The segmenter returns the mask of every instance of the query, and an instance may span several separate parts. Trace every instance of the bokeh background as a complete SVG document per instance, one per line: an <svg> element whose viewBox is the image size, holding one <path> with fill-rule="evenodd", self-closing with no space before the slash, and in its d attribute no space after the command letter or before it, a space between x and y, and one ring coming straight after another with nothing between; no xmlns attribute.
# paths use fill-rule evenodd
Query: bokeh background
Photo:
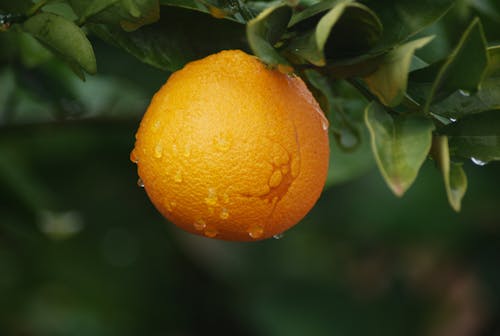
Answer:
<svg viewBox="0 0 500 336"><path fill-rule="evenodd" d="M400 200L391 193L376 170L366 141L353 153L346 154L332 146L331 174L321 199L305 219L279 239L250 243L230 243L185 234L160 216L137 185L136 167L128 160L140 118L151 96L170 75L143 64L119 50L93 38L100 73L83 82L27 35L14 31L0 34L0 335L5 336L224 335L316 336L329 335L363 335L500 336L500 165L494 162L482 167L466 162L465 169L469 179L469 188L459 215L449 208L440 174L430 161L424 166L413 188ZM482 15L489 41L500 41L499 19L478 7L457 6L447 17L421 34L438 33L439 37L418 55L427 59L446 56L473 15Z"/></svg>

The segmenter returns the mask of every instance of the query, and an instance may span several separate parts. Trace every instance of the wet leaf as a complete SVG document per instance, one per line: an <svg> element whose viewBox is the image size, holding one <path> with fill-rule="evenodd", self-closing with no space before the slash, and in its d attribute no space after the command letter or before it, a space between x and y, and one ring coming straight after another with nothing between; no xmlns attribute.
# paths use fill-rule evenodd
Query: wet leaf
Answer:
<svg viewBox="0 0 500 336"><path fill-rule="evenodd" d="M365 78L365 81L372 92L376 94L384 105L391 106L395 106L400 103L406 91L408 76L415 50L421 48L431 41L433 37L425 37L404 44L395 48L383 56L381 63L376 71Z"/></svg>
<svg viewBox="0 0 500 336"><path fill-rule="evenodd" d="M436 100L443 99L458 90L462 90L468 93L475 93L478 89L488 64L488 55L486 49L487 46L480 20L474 19L462 36L460 41L439 71L433 83L426 101L425 107L425 111L429 111L430 105Z"/></svg>
<svg viewBox="0 0 500 336"><path fill-rule="evenodd" d="M500 160L500 110L493 110L466 117L439 129L439 133L448 136L449 140L450 151L453 156L464 158L473 158L479 162L487 162L495 160Z"/></svg>
<svg viewBox="0 0 500 336"><path fill-rule="evenodd" d="M445 187L449 203L455 211L459 212L461 208L461 202L467 188L467 179L461 164L452 162L450 160L450 156L448 144L448 138L445 136L437 136L433 139L432 152L432 156L436 161L442 173L445 185Z"/></svg>
<svg viewBox="0 0 500 336"><path fill-rule="evenodd" d="M91 45L84 32L76 25L72 22L60 16L50 13L40 13L33 16L23 23L23 29L35 37L57 55L61 57L70 64L91 74L96 73L96 59Z"/></svg>
<svg viewBox="0 0 500 336"><path fill-rule="evenodd" d="M287 26L292 14L292 8L286 5L279 5L267 9L262 12L254 19L248 22L247 27L247 35L248 41L254 53L264 62L271 65L284 64L288 64L287 60L282 57L277 51L274 46L280 40L281 36L285 33Z"/></svg>
<svg viewBox="0 0 500 336"><path fill-rule="evenodd" d="M384 110L383 106L373 101L365 110L365 122L370 132L372 149L375 158L380 171L390 189L398 196L402 196L412 184L416 178L419 170L427 156L431 145L433 125L429 119L419 116L391 116Z"/></svg>

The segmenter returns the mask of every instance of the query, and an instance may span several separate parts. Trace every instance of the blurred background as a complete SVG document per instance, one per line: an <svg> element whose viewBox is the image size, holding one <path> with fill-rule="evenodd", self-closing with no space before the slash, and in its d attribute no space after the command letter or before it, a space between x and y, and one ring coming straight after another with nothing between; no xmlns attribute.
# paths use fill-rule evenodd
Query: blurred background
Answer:
<svg viewBox="0 0 500 336"><path fill-rule="evenodd" d="M306 218L281 238L252 243L228 243L185 234L160 216L137 184L136 166L128 160L138 123L151 97L170 75L143 64L119 50L93 38L100 73L83 82L28 35L13 31L0 35L0 336L118 335L268 335L272 336L327 335L365 335L500 336L500 163L479 166L469 163L464 166L470 183L459 214L449 208L440 172L429 161L423 168L415 184L401 200L392 195L377 172L366 141L353 153L342 153L332 141L331 173L322 197ZM484 10L458 6L441 21L421 34L440 33L439 37L419 53L423 60L447 55L473 15L481 14L489 41L500 41L497 19Z"/></svg>

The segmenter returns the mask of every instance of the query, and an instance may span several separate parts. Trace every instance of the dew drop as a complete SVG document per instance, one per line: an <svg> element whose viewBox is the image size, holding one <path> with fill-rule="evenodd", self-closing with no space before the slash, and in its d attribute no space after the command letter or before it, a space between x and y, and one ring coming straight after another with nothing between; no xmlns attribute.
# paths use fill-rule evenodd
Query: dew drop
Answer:
<svg viewBox="0 0 500 336"><path fill-rule="evenodd" d="M153 131L157 131L160 127L161 126L161 122L158 120L156 120L153 125L152 128Z"/></svg>
<svg viewBox="0 0 500 336"><path fill-rule="evenodd" d="M228 137L221 134L214 138L214 145L217 150L223 152L225 152L229 150L231 146L231 141Z"/></svg>
<svg viewBox="0 0 500 336"><path fill-rule="evenodd" d="M185 146L184 153L184 157L188 158L189 156L190 158L191 152L191 146L192 145L188 144Z"/></svg>
<svg viewBox="0 0 500 336"><path fill-rule="evenodd" d="M322 128L325 132L326 131L329 129L329 123L327 119L325 119L327 118L323 116L321 120L322 124Z"/></svg>
<svg viewBox="0 0 500 336"><path fill-rule="evenodd" d="M452 123L457 121L457 119L453 118L449 118L449 119Z"/></svg>
<svg viewBox="0 0 500 336"><path fill-rule="evenodd" d="M299 175L300 171L300 160L296 158L294 158L291 163L291 167L290 168L292 177L296 178Z"/></svg>
<svg viewBox="0 0 500 336"><path fill-rule="evenodd" d="M205 229L206 227L206 223L203 219L199 219L195 221L193 225L196 230L200 231Z"/></svg>
<svg viewBox="0 0 500 336"><path fill-rule="evenodd" d="M471 161L475 164L479 166L483 166L487 164L487 162L485 162L473 157L471 157Z"/></svg>
<svg viewBox="0 0 500 336"><path fill-rule="evenodd" d="M469 97L471 94L469 91L460 89L459 92L462 96Z"/></svg>
<svg viewBox="0 0 500 336"><path fill-rule="evenodd" d="M227 209L226 208L222 208L222 209L219 216L220 216L220 218L224 220L229 218L229 213Z"/></svg>
<svg viewBox="0 0 500 336"><path fill-rule="evenodd" d="M205 236L209 237L210 238L214 238L218 233L217 229L216 229L212 227L208 227L204 232Z"/></svg>
<svg viewBox="0 0 500 336"><path fill-rule="evenodd" d="M138 186L142 188L144 188L144 183L142 179L140 178L138 178L137 183Z"/></svg>
<svg viewBox="0 0 500 336"><path fill-rule="evenodd" d="M131 151L130 156L130 161L134 163L138 163L138 158L136 154L135 148Z"/></svg>
<svg viewBox="0 0 500 336"><path fill-rule="evenodd" d="M159 159L160 158L162 157L163 148L161 144L159 143L158 143L155 148L154 151L154 157Z"/></svg>
<svg viewBox="0 0 500 336"><path fill-rule="evenodd" d="M262 237L264 233L264 229L260 226L257 225L253 226L248 229L248 233L251 238L256 239Z"/></svg>
<svg viewBox="0 0 500 336"><path fill-rule="evenodd" d="M224 204L228 204L230 199L229 200L229 195L226 193L225 192L222 196L222 201Z"/></svg>
<svg viewBox="0 0 500 336"><path fill-rule="evenodd" d="M284 237L284 233L281 233L273 235L273 238L278 240L283 238Z"/></svg>
<svg viewBox="0 0 500 336"><path fill-rule="evenodd" d="M179 169L174 176L174 181L177 183L181 183L183 180L182 173L183 172Z"/></svg>
<svg viewBox="0 0 500 336"><path fill-rule="evenodd" d="M216 192L214 188L209 188L207 197L205 199L205 203L210 206L214 206L218 204L217 203L218 201Z"/></svg>
<svg viewBox="0 0 500 336"><path fill-rule="evenodd" d="M165 206L168 212L172 212L176 206L178 204L174 201L167 201L165 204Z"/></svg>
<svg viewBox="0 0 500 336"><path fill-rule="evenodd" d="M273 188L274 188L280 185L282 181L282 174L280 170L275 170L270 177L268 182L270 187Z"/></svg>

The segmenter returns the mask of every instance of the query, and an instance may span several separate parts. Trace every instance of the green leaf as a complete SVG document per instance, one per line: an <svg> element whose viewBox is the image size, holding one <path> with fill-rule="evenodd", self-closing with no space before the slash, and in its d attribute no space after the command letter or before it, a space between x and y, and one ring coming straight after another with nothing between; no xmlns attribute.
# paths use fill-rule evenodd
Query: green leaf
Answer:
<svg viewBox="0 0 500 336"><path fill-rule="evenodd" d="M26 20L23 25L23 29L35 37L57 55L61 57L70 64L82 69L91 74L96 74L96 59L91 45L84 32L76 25L72 22L60 16L50 13L39 13Z"/></svg>
<svg viewBox="0 0 500 336"><path fill-rule="evenodd" d="M415 50L421 48L431 41L434 37L425 37L404 44L395 48L383 56L382 62L377 70L365 78L365 81L372 92L376 94L384 105L389 106L395 106L399 104L404 96L407 87L408 75L414 54Z"/></svg>
<svg viewBox="0 0 500 336"><path fill-rule="evenodd" d="M87 21L88 19L96 15L105 10L109 7L117 3L120 0L93 0L86 5L86 7L81 8L80 11L79 23L83 23Z"/></svg>
<svg viewBox="0 0 500 336"><path fill-rule="evenodd" d="M127 31L133 31L141 27L158 21L160 12L159 0L119 0L115 1L109 0L95 0L91 2L83 0L68 0L74 10L80 17L79 22L101 23L120 26Z"/></svg>
<svg viewBox="0 0 500 336"><path fill-rule="evenodd" d="M346 113L347 98L342 97L339 93L337 96L334 92L333 86L339 83L330 81L327 77L313 70L307 70L305 73L307 79L310 84L310 88L320 103L322 109L328 117L330 124L330 128L339 147L343 150L352 150L360 144L361 140L361 134L352 117L352 113Z"/></svg>
<svg viewBox="0 0 500 336"><path fill-rule="evenodd" d="M442 99L447 97L455 91L460 90L469 93L475 93L478 89L488 64L488 55L486 49L487 45L483 30L479 19L474 19L462 36L461 40L441 68L434 81L425 105L424 109L427 113L431 104L437 99Z"/></svg>
<svg viewBox="0 0 500 336"><path fill-rule="evenodd" d="M449 137L450 150L453 156L464 158L471 158L477 164L485 163L495 160L500 160L500 110L494 110L477 114L464 118L439 129L439 133Z"/></svg>
<svg viewBox="0 0 500 336"><path fill-rule="evenodd" d="M372 148L373 153L380 171L386 182L392 191L398 196L402 196L412 184L416 178L419 170L426 158L431 145L433 125L431 121L425 117L415 116L392 116L387 113L380 104L373 102L367 106L365 113L365 122L370 132Z"/></svg>
<svg viewBox="0 0 500 336"><path fill-rule="evenodd" d="M487 69L486 72L485 77L500 77L500 45L495 45L497 46L492 46L487 49L488 55L489 56Z"/></svg>
<svg viewBox="0 0 500 336"><path fill-rule="evenodd" d="M143 27L133 32L128 33L119 28L106 25L89 25L92 31L102 39L125 50L143 62L165 70L174 71L180 69L188 62L225 49L245 49L245 26L228 20L216 20L205 14L180 8L168 7L168 9L162 8L161 21Z"/></svg>
<svg viewBox="0 0 500 336"><path fill-rule="evenodd" d="M467 188L467 179L461 164L452 162L450 160L450 156L448 144L448 138L445 136L437 136L433 138L432 150L432 154L438 165L442 173L449 203L455 211L459 212L461 208L461 202Z"/></svg>
<svg viewBox="0 0 500 336"><path fill-rule="evenodd" d="M341 0L328 3L332 6L325 14L312 11L303 17L297 18L299 14L294 17L295 21L292 28L303 26L305 22L311 22L317 14L322 16L313 29L304 30L300 29L298 35L292 38L286 46L286 50L294 56L318 66L324 66L328 62L338 61L359 56L368 51L378 42L382 31L382 26L376 14L364 5L356 3L351 0ZM318 4L323 10L322 3Z"/></svg>
<svg viewBox="0 0 500 336"><path fill-rule="evenodd" d="M374 50L387 50L393 46L407 39L442 17L454 4L456 0L422 0L418 1L412 0L361 0L360 2L372 9L379 17L384 28L383 35L380 42Z"/></svg>
<svg viewBox="0 0 500 336"><path fill-rule="evenodd" d="M247 27L247 39L254 53L264 62L271 65L284 64L289 64L276 50L274 46L285 32L292 13L291 7L284 5L279 5L267 9L262 12L254 19L248 22Z"/></svg>
<svg viewBox="0 0 500 336"><path fill-rule="evenodd" d="M446 98L431 105L429 109L431 113L451 119L459 119L469 115L491 110L500 109L500 46L495 46L487 49L488 53L488 64L486 70L485 78L480 84L478 92L469 92L462 90L456 91ZM429 89L431 87L427 85Z"/></svg>

